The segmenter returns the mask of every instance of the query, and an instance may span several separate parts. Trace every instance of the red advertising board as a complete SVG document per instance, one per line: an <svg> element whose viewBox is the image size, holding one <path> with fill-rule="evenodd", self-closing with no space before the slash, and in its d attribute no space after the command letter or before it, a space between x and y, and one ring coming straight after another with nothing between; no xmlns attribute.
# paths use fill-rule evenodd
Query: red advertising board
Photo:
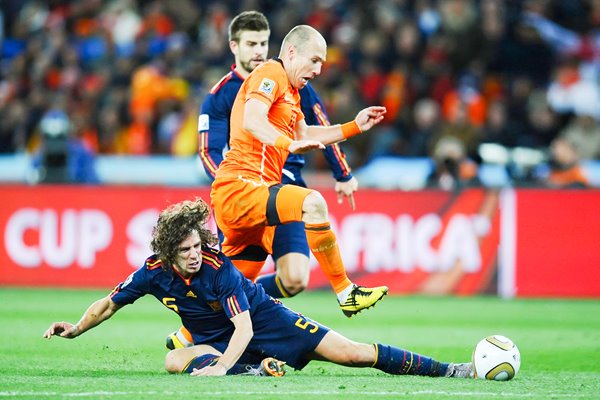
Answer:
<svg viewBox="0 0 600 400"><path fill-rule="evenodd" d="M517 296L557 296L600 297L600 191L560 191L520 190L516 198L516 230L518 236L516 250L515 287Z"/></svg>
<svg viewBox="0 0 600 400"><path fill-rule="evenodd" d="M138 187L134 188L88 186L50 186L28 187L0 187L3 205L0 209L0 222L4 237L0 252L0 256L5 261L0 268L0 284L40 286L111 287L122 280L149 255L149 241L152 227L156 220L159 210L169 204L197 195L208 199L208 192L204 190Z"/></svg>
<svg viewBox="0 0 600 400"><path fill-rule="evenodd" d="M600 191L573 191L507 190L500 192L473 189L456 194L439 191L410 192L362 190L356 194L357 210L352 212L347 203L338 204L336 194L330 190L321 191L328 202L332 225L336 233L346 268L352 280L363 285L389 285L391 293L453 294L464 295L499 292L505 296L600 296L600 280L595 279L594 270L600 263L600 251L596 243L600 237L600 214L595 210L600 202ZM0 249L0 285L87 287L109 288L121 281L141 264L150 253L149 246L151 231L160 210L169 204L197 196L209 200L208 188L59 186L0 186L3 205L0 209L0 228L4 235ZM328 283L313 258L309 288L328 288ZM272 262L267 262L265 272L272 268Z"/></svg>

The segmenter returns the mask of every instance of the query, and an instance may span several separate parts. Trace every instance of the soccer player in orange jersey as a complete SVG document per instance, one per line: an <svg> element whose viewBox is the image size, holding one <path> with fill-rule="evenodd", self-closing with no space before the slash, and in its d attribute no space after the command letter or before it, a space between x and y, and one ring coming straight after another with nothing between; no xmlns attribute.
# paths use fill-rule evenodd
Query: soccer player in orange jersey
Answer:
<svg viewBox="0 0 600 400"><path fill-rule="evenodd" d="M275 225L298 221L304 221L309 247L332 285L344 314L349 317L373 305L387 293L387 287L366 288L352 283L345 272L335 235L330 227L326 202L319 192L298 186L281 184L282 167L289 153L297 154L316 149L323 149L325 145L338 142L366 131L383 120L386 109L379 106L368 107L359 112L354 120L342 125L320 126L307 126L301 111L299 91L311 79L320 74L326 55L326 42L319 32L307 25L300 25L292 29L284 39L279 57L258 67L246 78L237 95L231 115L230 149L217 171L212 187L211 196L217 223L224 235L222 250L246 276L255 280L271 248Z"/></svg>

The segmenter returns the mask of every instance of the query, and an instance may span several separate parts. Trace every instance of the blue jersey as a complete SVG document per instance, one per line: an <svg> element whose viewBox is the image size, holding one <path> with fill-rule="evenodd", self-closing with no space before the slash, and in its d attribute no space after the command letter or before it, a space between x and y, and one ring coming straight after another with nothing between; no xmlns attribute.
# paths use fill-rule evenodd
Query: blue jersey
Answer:
<svg viewBox="0 0 600 400"><path fill-rule="evenodd" d="M208 344L222 352L226 349L234 330L234 325L229 319L249 309L254 334L240 362L256 363L269 356L285 361L293 367L298 369L303 367L309 361L304 357L314 350L327 332L327 328L287 308L279 301L267 295L261 285L257 285L247 279L235 267L227 257L217 250L205 247L202 252L202 265L198 273L188 279L182 278L173 268L163 268L162 262L154 255L146 259L144 265L115 288L111 294L112 301L121 306L133 303L139 298L147 294L152 295L165 306L178 314L184 326L191 334L195 344Z"/></svg>
<svg viewBox="0 0 600 400"><path fill-rule="evenodd" d="M224 157L223 153L228 147L230 132L230 116L235 98L243 82L244 78L235 71L235 64L231 71L226 75L214 86L206 97L201 107L198 124L199 140L199 155L208 177L213 181L217 169ZM308 125L330 125L322 101L314 89L308 84L300 91L302 112ZM346 161L345 156L341 149L336 143L322 150L336 180L342 182L352 179L351 170ZM299 154L290 154L283 168L282 183L288 183L306 186L301 176L301 170L305 163L304 157Z"/></svg>

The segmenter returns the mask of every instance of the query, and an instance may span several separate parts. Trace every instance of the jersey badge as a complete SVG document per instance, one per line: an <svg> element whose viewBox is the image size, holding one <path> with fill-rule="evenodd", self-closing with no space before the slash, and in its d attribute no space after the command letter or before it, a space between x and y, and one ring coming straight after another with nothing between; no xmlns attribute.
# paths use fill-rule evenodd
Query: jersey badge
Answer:
<svg viewBox="0 0 600 400"><path fill-rule="evenodd" d="M121 289L125 288L128 284L132 282L134 273L131 273L126 279L120 286Z"/></svg>
<svg viewBox="0 0 600 400"><path fill-rule="evenodd" d="M220 302L218 301L211 301L207 302L211 309L216 312L223 311L223 308Z"/></svg>
<svg viewBox="0 0 600 400"><path fill-rule="evenodd" d="M263 78L258 90L260 92L262 92L270 96L272 93L275 87L275 82L272 80L267 78Z"/></svg>
<svg viewBox="0 0 600 400"><path fill-rule="evenodd" d="M198 118L198 132L202 132L210 130L209 129L209 115L207 114L200 114Z"/></svg>
<svg viewBox="0 0 600 400"><path fill-rule="evenodd" d="M186 297L197 298L197 297L191 290L186 293Z"/></svg>

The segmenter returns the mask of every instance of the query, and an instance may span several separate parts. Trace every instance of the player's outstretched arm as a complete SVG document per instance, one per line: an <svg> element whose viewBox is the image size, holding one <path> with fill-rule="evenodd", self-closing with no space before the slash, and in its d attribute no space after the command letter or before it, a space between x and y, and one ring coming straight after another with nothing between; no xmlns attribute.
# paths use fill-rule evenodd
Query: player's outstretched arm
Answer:
<svg viewBox="0 0 600 400"><path fill-rule="evenodd" d="M239 359L247 347L253 336L253 332L252 321L248 310L236 315L230 319L236 328L233 333L227 348L214 366L208 366L198 370L196 369L190 374L193 376L223 376Z"/></svg>
<svg viewBox="0 0 600 400"><path fill-rule="evenodd" d="M359 112L354 120L340 125L322 126L308 126L304 133L305 139L316 140L326 145L328 145L339 142L364 132L383 121L385 115L387 111L385 107L381 106L372 106L364 109Z"/></svg>
<svg viewBox="0 0 600 400"><path fill-rule="evenodd" d="M273 146L278 138L283 135L269 122L268 117L269 107L264 103L256 99L249 99L245 104L244 112L243 127L263 143Z"/></svg>
<svg viewBox="0 0 600 400"><path fill-rule="evenodd" d="M57 336L70 339L77 337L86 331L98 325L112 316L120 307L107 296L107 297L98 300L89 306L77 324L73 324L66 322L55 322L47 329L43 335L43 337L49 339L53 336Z"/></svg>
<svg viewBox="0 0 600 400"><path fill-rule="evenodd" d="M314 140L294 140L280 133L268 120L268 115L269 107L264 103L255 99L250 99L245 103L244 120L244 127L253 135L263 143L287 150L292 153L303 153L315 149L323 149L326 147L321 143Z"/></svg>

